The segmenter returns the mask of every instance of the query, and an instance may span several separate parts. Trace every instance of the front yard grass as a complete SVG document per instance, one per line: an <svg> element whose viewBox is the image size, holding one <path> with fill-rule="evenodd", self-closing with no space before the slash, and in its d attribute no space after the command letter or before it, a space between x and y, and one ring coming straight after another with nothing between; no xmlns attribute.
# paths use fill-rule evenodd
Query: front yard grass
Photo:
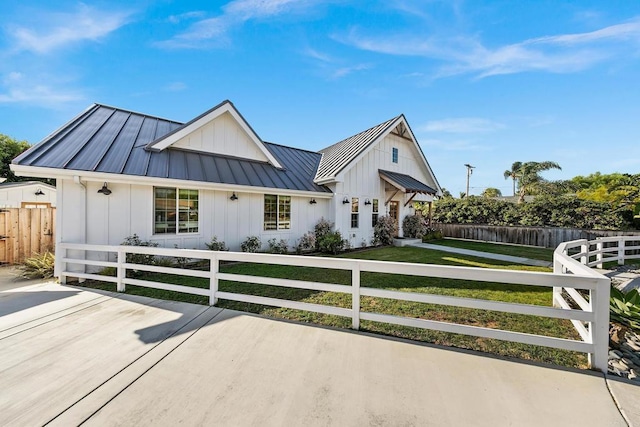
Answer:
<svg viewBox="0 0 640 427"><path fill-rule="evenodd" d="M418 318L573 339L580 339L569 321L524 315L368 297L361 297L361 311ZM552 288L497 283L409 276L364 272L361 277L361 286L385 289L547 306L551 305ZM528 345L374 322L361 321L361 330L374 333L508 356L574 367L586 367L586 356L580 353ZM344 254L342 258L351 258L437 264L534 271L551 271L547 268L516 265L499 261L458 255L412 247L386 247ZM221 265L220 272L350 285L350 271L251 263ZM345 294L223 281L219 282L219 290L347 308L351 308L351 294ZM218 307L260 314L266 316L342 328L350 328L351 318L240 302L219 300ZM129 285L126 293L208 305L208 298L204 297ZM205 288L210 285L207 279L149 273L140 279ZM113 291L114 284L92 282L89 286Z"/></svg>
<svg viewBox="0 0 640 427"><path fill-rule="evenodd" d="M515 245L504 244L489 242L471 241L458 239L447 238L443 239L428 242L438 245L485 252L521 257L552 262L554 249L538 247Z"/></svg>

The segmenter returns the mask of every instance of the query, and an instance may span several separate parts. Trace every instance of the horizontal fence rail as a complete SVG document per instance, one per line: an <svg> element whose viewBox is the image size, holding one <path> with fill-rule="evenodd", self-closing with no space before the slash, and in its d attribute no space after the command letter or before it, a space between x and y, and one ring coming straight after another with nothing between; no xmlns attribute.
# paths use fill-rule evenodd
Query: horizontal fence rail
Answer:
<svg viewBox="0 0 640 427"><path fill-rule="evenodd" d="M588 249L588 244L581 242L557 248L554 258L554 273L504 270L354 259L161 248L154 247L114 246L67 243L59 243L56 270L62 284L70 277L115 283L117 291L122 292L130 285L208 296L212 306L220 299L309 311L351 318L352 328L359 329L361 320L394 324L588 353L591 367L607 372L608 333L609 280L575 259ZM417 318L361 311L361 296L485 310L570 320L580 335L580 340L568 339ZM553 288L553 307L383 289L361 286L362 273L377 273L523 285ZM221 262L235 262L269 264L350 271L351 285L296 280L220 272ZM351 295L351 307L347 308L218 290L220 281L243 283L340 293ZM209 279L209 288L203 288L158 282L127 277L127 272L133 270ZM140 255L205 260L208 264L205 271L134 263L131 257ZM575 254L569 256L567 248L571 248Z"/></svg>

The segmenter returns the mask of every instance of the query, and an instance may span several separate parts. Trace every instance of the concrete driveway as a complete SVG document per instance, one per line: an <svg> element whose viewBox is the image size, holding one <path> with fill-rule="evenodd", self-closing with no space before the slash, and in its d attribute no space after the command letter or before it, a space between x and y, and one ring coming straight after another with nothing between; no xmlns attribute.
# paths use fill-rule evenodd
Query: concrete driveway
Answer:
<svg viewBox="0 0 640 427"><path fill-rule="evenodd" d="M171 425L268 426L273 425L374 426L462 426L542 425L627 426L601 375L539 366L363 334L268 319L228 310L51 284L42 284L0 292L0 425L81 425ZM623 385L632 402L640 402L637 386ZM625 414L632 419L634 407L631 402Z"/></svg>

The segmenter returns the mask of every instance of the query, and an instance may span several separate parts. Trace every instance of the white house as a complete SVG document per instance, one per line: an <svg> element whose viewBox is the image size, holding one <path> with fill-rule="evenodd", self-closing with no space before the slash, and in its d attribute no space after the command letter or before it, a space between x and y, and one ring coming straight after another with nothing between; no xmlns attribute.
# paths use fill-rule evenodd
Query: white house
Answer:
<svg viewBox="0 0 640 427"><path fill-rule="evenodd" d="M43 208L56 207L56 187L39 181L27 181L25 182L4 182L0 183L0 208Z"/></svg>
<svg viewBox="0 0 640 427"><path fill-rule="evenodd" d="M390 214L399 220L411 212L412 201L430 201L442 191L405 118L401 115L316 152L269 143L260 138L230 101L225 101L186 124L99 104L93 105L13 161L11 168L18 176L53 177L57 180L57 241L96 244L120 244L125 237L136 233L143 239L157 242L164 247L201 248L215 236L236 251L248 236L258 236L264 244L271 238L286 239L291 247L323 217L332 221L354 246L370 242L373 236L373 224L380 215Z"/></svg>

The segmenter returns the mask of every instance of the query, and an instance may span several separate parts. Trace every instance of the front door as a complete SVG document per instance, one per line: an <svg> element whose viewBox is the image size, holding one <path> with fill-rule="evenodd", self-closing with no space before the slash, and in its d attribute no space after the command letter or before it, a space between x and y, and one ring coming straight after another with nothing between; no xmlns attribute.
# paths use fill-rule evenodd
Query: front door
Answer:
<svg viewBox="0 0 640 427"><path fill-rule="evenodd" d="M394 220L395 228L394 233L394 237L398 237L399 223L399 202L397 201L391 201L389 207L389 216Z"/></svg>

